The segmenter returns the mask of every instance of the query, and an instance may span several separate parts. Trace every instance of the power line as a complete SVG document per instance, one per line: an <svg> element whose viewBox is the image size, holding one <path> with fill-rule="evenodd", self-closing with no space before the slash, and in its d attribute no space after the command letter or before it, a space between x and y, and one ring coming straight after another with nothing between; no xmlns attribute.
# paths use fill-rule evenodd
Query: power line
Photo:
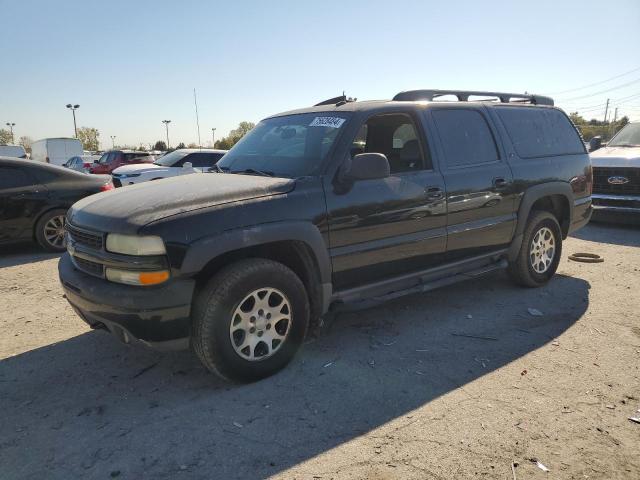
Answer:
<svg viewBox="0 0 640 480"><path fill-rule="evenodd" d="M583 86L567 90L549 93L548 95L555 95L567 93L584 89L603 84L615 79L620 78L629 74L640 70L640 67L637 68L604 80Z"/></svg>
<svg viewBox="0 0 640 480"><path fill-rule="evenodd" d="M597 92L590 94L580 96L567 99L559 100L565 102L577 100L585 98L589 98L605 93L622 88L640 82L640 78L633 80L624 84L614 87Z"/></svg>

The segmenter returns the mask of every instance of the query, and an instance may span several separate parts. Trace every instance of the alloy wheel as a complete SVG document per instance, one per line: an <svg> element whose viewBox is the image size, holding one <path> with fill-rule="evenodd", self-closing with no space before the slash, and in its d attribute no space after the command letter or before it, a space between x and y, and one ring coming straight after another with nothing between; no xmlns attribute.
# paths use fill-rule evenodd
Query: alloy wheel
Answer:
<svg viewBox="0 0 640 480"><path fill-rule="evenodd" d="M253 361L260 361L268 358L275 354L283 345L289 333L291 325L291 305L289 299L280 291L274 288L262 288L253 291L242 300L234 311L230 325L230 338L234 349L239 356L246 360Z"/></svg>

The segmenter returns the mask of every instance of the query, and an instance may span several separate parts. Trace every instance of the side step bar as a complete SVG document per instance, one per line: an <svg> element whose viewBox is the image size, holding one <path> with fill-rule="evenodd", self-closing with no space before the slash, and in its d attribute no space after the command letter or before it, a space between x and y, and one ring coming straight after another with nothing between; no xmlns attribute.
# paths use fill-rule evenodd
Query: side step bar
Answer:
<svg viewBox="0 0 640 480"><path fill-rule="evenodd" d="M508 266L508 262L504 257L506 250L502 250L470 259L436 268L367 285L336 293L332 299L332 310L341 309L352 303L354 307L359 308L381 303L410 294L425 292L456 283L485 275L490 272L503 269Z"/></svg>

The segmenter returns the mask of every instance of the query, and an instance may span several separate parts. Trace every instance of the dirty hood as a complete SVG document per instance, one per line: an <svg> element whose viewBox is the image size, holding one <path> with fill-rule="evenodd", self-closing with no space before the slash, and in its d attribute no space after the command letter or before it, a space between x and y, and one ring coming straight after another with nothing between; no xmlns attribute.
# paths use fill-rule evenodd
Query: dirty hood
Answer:
<svg viewBox="0 0 640 480"><path fill-rule="evenodd" d="M604 147L590 154L592 166L597 167L631 167L640 168L640 147Z"/></svg>
<svg viewBox="0 0 640 480"><path fill-rule="evenodd" d="M150 182L129 186L87 197L74 204L68 212L67 218L74 225L97 231L135 234L143 226L160 219L190 211L236 202L287 193L295 188L295 180L282 178L216 173L209 173L200 175L188 175L166 179L158 182Z"/></svg>

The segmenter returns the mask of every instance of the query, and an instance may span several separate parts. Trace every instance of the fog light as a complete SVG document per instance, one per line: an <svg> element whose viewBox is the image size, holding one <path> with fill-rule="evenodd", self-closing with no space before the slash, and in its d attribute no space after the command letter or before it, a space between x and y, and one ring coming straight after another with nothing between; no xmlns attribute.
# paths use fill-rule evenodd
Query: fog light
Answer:
<svg viewBox="0 0 640 480"><path fill-rule="evenodd" d="M114 282L123 284L143 286L154 285L162 283L168 280L170 276L169 271L165 270L159 271L146 272L122 270L111 268L107 268L105 274L107 279Z"/></svg>

